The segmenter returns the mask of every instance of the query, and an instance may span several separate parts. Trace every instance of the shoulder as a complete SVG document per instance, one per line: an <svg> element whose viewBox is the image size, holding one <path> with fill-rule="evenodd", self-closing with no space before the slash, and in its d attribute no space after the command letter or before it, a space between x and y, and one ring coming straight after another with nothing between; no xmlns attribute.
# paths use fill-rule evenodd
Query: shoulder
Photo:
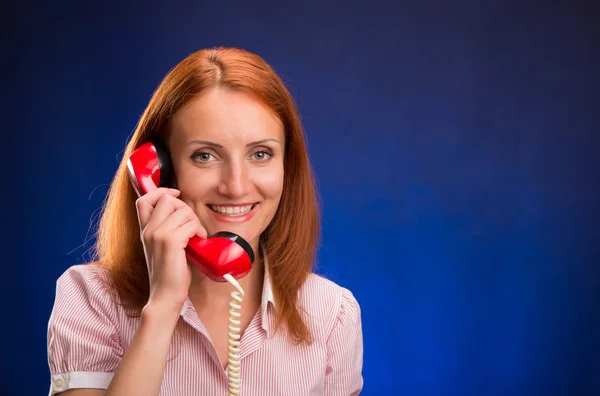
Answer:
<svg viewBox="0 0 600 396"><path fill-rule="evenodd" d="M108 274L107 269L97 263L93 262L94 263L77 264L68 268L59 276L58 281L59 283L68 281L70 280L83 282L90 285L99 284L104 284L108 279Z"/></svg>
<svg viewBox="0 0 600 396"><path fill-rule="evenodd" d="M300 290L299 300L301 305L307 316L307 320L309 325L313 331L322 336L327 337L338 322L343 321L349 324L360 324L361 316L361 310L360 305L353 293L348 289L318 274L311 273Z"/></svg>
<svg viewBox="0 0 600 396"><path fill-rule="evenodd" d="M97 263L87 263L85 264L78 264L70 267L61 274L57 280L57 289L66 289L76 288L93 293L108 293L108 273L106 269Z"/></svg>
<svg viewBox="0 0 600 396"><path fill-rule="evenodd" d="M109 278L107 270L103 267L95 263L89 263L87 264L79 264L71 266L60 275L56 282L55 310L63 306L66 308L83 307L98 309L109 311L113 309L114 293L112 293L108 283Z"/></svg>

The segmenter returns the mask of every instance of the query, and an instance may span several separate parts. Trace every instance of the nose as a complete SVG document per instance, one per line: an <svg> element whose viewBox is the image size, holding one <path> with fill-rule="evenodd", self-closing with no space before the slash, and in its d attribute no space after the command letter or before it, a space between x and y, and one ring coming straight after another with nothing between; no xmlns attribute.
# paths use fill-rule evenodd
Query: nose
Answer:
<svg viewBox="0 0 600 396"><path fill-rule="evenodd" d="M245 196L249 192L251 184L249 177L249 173L244 164L231 161L222 168L221 177L218 188L218 193L234 198L240 198Z"/></svg>

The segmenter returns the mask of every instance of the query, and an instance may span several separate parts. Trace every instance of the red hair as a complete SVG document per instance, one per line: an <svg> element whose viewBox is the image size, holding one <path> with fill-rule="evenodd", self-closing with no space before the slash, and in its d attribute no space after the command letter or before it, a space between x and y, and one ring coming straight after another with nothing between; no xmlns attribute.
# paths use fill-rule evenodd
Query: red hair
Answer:
<svg viewBox="0 0 600 396"><path fill-rule="evenodd" d="M110 283L123 305L129 308L132 315L139 315L149 296L149 279L141 239L135 204L137 197L130 183L125 162L133 150L151 139L159 137L164 139L169 132L169 121L178 110L204 91L217 86L249 93L269 107L282 121L285 133L284 182L281 201L273 220L260 237L268 258L273 291L277 304L276 330L283 325L294 342L310 343L312 339L310 332L300 313L298 302L298 291L313 269L320 231L320 217L316 187L307 152L303 130L294 100L275 71L258 55L236 48L217 48L197 51L184 59L167 74L154 93L139 121L111 185L104 203L93 249L97 263L108 270Z"/></svg>

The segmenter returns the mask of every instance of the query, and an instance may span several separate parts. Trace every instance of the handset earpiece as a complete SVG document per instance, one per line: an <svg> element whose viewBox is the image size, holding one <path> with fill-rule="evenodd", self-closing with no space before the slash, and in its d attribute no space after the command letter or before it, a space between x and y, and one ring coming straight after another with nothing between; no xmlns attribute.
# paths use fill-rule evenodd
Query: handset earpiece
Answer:
<svg viewBox="0 0 600 396"><path fill-rule="evenodd" d="M172 161L167 148L165 144L160 140L156 139L151 141L155 148L156 153L158 158L158 163L160 171L159 183L160 187L165 187L172 188L174 185L174 174Z"/></svg>

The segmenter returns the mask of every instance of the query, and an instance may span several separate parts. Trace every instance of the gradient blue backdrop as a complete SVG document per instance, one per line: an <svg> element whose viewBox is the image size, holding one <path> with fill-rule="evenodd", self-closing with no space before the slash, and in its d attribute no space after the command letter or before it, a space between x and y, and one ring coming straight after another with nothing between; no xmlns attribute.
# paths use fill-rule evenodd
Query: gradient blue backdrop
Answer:
<svg viewBox="0 0 600 396"><path fill-rule="evenodd" d="M323 199L323 240L319 271L354 292L363 309L365 395L600 395L600 291L598 210L599 128L600 12L592 2L464 1L335 2L328 0L314 3L193 1L153 2L14 2L5 7L2 43L4 167L2 230L3 249L1 394L46 394L49 384L46 357L46 326L53 302L56 278L69 266L86 260L88 229L105 195L127 139L157 84L173 65L196 49L221 45L241 47L259 53L280 72L298 101Z"/></svg>

